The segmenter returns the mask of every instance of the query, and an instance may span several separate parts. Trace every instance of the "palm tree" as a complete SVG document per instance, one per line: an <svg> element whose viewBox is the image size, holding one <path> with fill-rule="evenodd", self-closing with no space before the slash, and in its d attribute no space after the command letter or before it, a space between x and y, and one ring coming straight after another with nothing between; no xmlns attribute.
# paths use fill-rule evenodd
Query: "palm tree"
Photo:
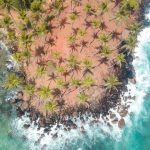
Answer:
<svg viewBox="0 0 150 150"><path fill-rule="evenodd" d="M100 50L99 53L100 53L102 58L108 58L111 53L111 51L109 47L105 45L102 45Z"/></svg>
<svg viewBox="0 0 150 150"><path fill-rule="evenodd" d="M93 14L94 10L90 4L88 2L84 7L84 11L85 11L87 15L89 15Z"/></svg>
<svg viewBox="0 0 150 150"><path fill-rule="evenodd" d="M51 89L49 87L43 86L42 87L38 89L39 96L42 98L45 98L46 99L50 97L52 93Z"/></svg>
<svg viewBox="0 0 150 150"><path fill-rule="evenodd" d="M25 92L29 94L29 95L33 95L35 91L35 86L34 85L29 83L30 84L26 84L24 88Z"/></svg>
<svg viewBox="0 0 150 150"><path fill-rule="evenodd" d="M74 22L78 17L78 14L76 12L72 12L69 16L69 19Z"/></svg>
<svg viewBox="0 0 150 150"><path fill-rule="evenodd" d="M58 88L64 88L65 84L66 84L64 80L61 78L59 78L55 80L56 84Z"/></svg>
<svg viewBox="0 0 150 150"><path fill-rule="evenodd" d="M0 25L8 30L9 30L11 24L12 26L13 23L10 17L8 16L4 16L6 17L2 17L4 18L0 21Z"/></svg>
<svg viewBox="0 0 150 150"><path fill-rule="evenodd" d="M135 10L139 8L139 6L140 2L137 0L122 0L121 3L121 7L124 9L130 10L131 9Z"/></svg>
<svg viewBox="0 0 150 150"><path fill-rule="evenodd" d="M94 85L95 85L95 80L90 76L85 76L83 80L81 82L82 87L85 88L89 88Z"/></svg>
<svg viewBox="0 0 150 150"><path fill-rule="evenodd" d="M18 52L17 52L13 54L13 58L14 58L16 62L21 62L23 58L22 53Z"/></svg>
<svg viewBox="0 0 150 150"><path fill-rule="evenodd" d="M92 27L96 29L101 27L102 23L100 20L96 19L92 20L91 23Z"/></svg>
<svg viewBox="0 0 150 150"><path fill-rule="evenodd" d="M113 74L111 75L105 80L105 84L106 90L110 90L109 91L113 89L117 90L117 86L121 84L120 83L118 79L118 77Z"/></svg>
<svg viewBox="0 0 150 150"><path fill-rule="evenodd" d="M14 9L12 0L0 0L0 7L7 10L9 13L12 8Z"/></svg>
<svg viewBox="0 0 150 150"><path fill-rule="evenodd" d="M87 58L84 58L82 64L85 70L86 69L91 69L93 64L91 60Z"/></svg>
<svg viewBox="0 0 150 150"><path fill-rule="evenodd" d="M33 41L31 40L32 38L33 37L25 32L22 32L21 37L20 35L20 39L21 43L27 47L27 45L31 43Z"/></svg>
<svg viewBox="0 0 150 150"><path fill-rule="evenodd" d="M16 35L15 31L8 31L7 35L7 39L10 41L17 42Z"/></svg>
<svg viewBox="0 0 150 150"><path fill-rule="evenodd" d="M142 27L143 27L141 23L134 22L136 23L133 23L129 25L128 25L127 29L129 30L131 34L136 35L141 31Z"/></svg>
<svg viewBox="0 0 150 150"><path fill-rule="evenodd" d="M57 66L56 69L57 72L61 74L62 74L66 72L66 67L64 66Z"/></svg>
<svg viewBox="0 0 150 150"><path fill-rule="evenodd" d="M104 33L102 33L98 36L98 40L104 45L110 41L112 37L111 34L107 34L103 32Z"/></svg>
<svg viewBox="0 0 150 150"><path fill-rule="evenodd" d="M74 35L70 35L68 38L69 45L70 44L74 44L76 40L76 36Z"/></svg>
<svg viewBox="0 0 150 150"><path fill-rule="evenodd" d="M48 111L48 110L52 112L56 111L56 110L58 106L57 102L55 101L50 101L46 103L45 107L47 111Z"/></svg>
<svg viewBox="0 0 150 150"><path fill-rule="evenodd" d="M121 53L117 55L116 60L117 64L121 67L122 63L126 62L125 61L125 55L122 53Z"/></svg>
<svg viewBox="0 0 150 150"><path fill-rule="evenodd" d="M87 33L85 29L78 29L78 35L82 37L86 35L86 33Z"/></svg>
<svg viewBox="0 0 150 150"><path fill-rule="evenodd" d="M36 12L34 13L39 12L41 11L41 7L42 1L40 0L34 0L31 4L30 8L32 12Z"/></svg>
<svg viewBox="0 0 150 150"><path fill-rule="evenodd" d="M52 8L54 11L55 16L56 15L60 15L60 14L64 9L63 5L63 1L61 0L55 0L52 4Z"/></svg>
<svg viewBox="0 0 150 150"><path fill-rule="evenodd" d="M126 41L126 43L121 47L123 48L127 48L125 49L129 50L129 52L130 54L135 47L136 47L137 41L137 37L132 35L131 36L130 35Z"/></svg>
<svg viewBox="0 0 150 150"><path fill-rule="evenodd" d="M83 92L81 94L80 92L78 96L77 96L79 100L80 103L84 103L88 101L89 96L87 95Z"/></svg>
<svg viewBox="0 0 150 150"><path fill-rule="evenodd" d="M37 26L36 31L37 35L44 35L48 30L48 24L45 22Z"/></svg>
<svg viewBox="0 0 150 150"><path fill-rule="evenodd" d="M5 80L4 83L3 87L7 89L10 89L19 87L22 83L22 79L18 77L15 73L12 73L8 75Z"/></svg>
<svg viewBox="0 0 150 150"><path fill-rule="evenodd" d="M102 2L99 7L101 14L103 14L109 10L108 5L108 3L106 2Z"/></svg>
<svg viewBox="0 0 150 150"><path fill-rule="evenodd" d="M38 65L36 72L37 77L41 77L43 75L47 73L45 72L47 72L45 67L41 65Z"/></svg>
<svg viewBox="0 0 150 150"><path fill-rule="evenodd" d="M76 88L81 84L81 80L77 78L73 77L72 79L71 77L70 84L70 85L76 87Z"/></svg>
<svg viewBox="0 0 150 150"><path fill-rule="evenodd" d="M126 20L128 16L128 12L126 10L122 9L121 9L115 14L115 18L114 18L117 22L121 22L124 21L122 22L126 21Z"/></svg>
<svg viewBox="0 0 150 150"><path fill-rule="evenodd" d="M25 19L27 15L25 10L19 10L19 17L17 18L24 20Z"/></svg>
<svg viewBox="0 0 150 150"><path fill-rule="evenodd" d="M80 62L78 61L76 56L74 55L70 55L67 61L68 61L68 65L71 70L73 71L74 70L78 72L78 71L80 68Z"/></svg>
<svg viewBox="0 0 150 150"><path fill-rule="evenodd" d="M29 63L31 56L31 52L27 49L22 52L22 57L26 60L27 64Z"/></svg>

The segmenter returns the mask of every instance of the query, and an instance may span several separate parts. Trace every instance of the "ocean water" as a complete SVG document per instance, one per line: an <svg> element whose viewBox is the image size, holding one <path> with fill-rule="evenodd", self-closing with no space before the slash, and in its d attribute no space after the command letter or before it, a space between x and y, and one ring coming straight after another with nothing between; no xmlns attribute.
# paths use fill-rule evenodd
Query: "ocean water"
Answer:
<svg viewBox="0 0 150 150"><path fill-rule="evenodd" d="M129 84L127 88L131 90L130 91L131 96L135 96L135 100L133 101L129 110L129 115L125 118L126 124L125 128L122 130L118 129L115 125L110 128L103 124L96 124L92 126L87 123L83 125L86 130L86 134L82 134L79 130L73 130L70 132L65 132L59 128L58 134L58 138L54 140L51 135L45 135L38 143L37 141L43 132L43 129L37 131L35 126L32 124L30 128L26 130L22 127L24 123L28 123L29 119L25 116L21 119L16 118L14 110L5 100L10 92L11 91L6 91L1 88L0 91L0 150L40 150L45 147L45 150L150 150L150 22L148 27L147 25L139 34L138 39L139 42L135 50L133 65L135 69L137 82L136 85ZM1 61L0 66L0 82L1 86L7 72L5 60L9 60L8 55L7 48L3 46L2 48L5 52L1 52L2 50L0 50L0 56ZM150 21L150 5L145 14L145 20ZM52 133L56 133L55 126L52 130ZM79 120L78 123L80 127L82 124ZM126 92L125 95L129 95ZM127 102L130 103L130 100Z"/></svg>

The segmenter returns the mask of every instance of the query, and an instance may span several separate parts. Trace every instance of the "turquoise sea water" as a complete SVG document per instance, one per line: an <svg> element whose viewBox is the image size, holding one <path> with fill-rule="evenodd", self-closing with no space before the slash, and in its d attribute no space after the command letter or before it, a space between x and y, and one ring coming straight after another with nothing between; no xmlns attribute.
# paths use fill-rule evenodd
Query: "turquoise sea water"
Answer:
<svg viewBox="0 0 150 150"><path fill-rule="evenodd" d="M67 135L63 138L60 138L56 140L50 140L46 137L40 142L44 145L46 142L47 146L46 150L150 150L150 26L148 26L140 33L138 38L139 42L138 46L135 50L135 59L133 63L135 69L137 82L136 85L136 90L131 90L136 97L135 103L131 107L130 112L130 116L127 117L126 122L126 127L121 132L116 129L109 130L109 132L105 132L108 128L101 130L101 126L97 126L87 127L88 130L86 134L82 134L78 132L74 131L70 133L64 133ZM35 134L35 130L34 127L26 131L21 127L23 121L16 118L13 109L4 100L9 91L0 90L0 146L0 150L41 150L42 145L33 143L37 140L36 136L40 133ZM6 53L2 54L1 55L0 59L3 59L4 61L1 61L0 68L0 83L1 85L5 75L6 69L5 64L5 59ZM146 16L150 18L150 14ZM28 139L24 137L30 138Z"/></svg>

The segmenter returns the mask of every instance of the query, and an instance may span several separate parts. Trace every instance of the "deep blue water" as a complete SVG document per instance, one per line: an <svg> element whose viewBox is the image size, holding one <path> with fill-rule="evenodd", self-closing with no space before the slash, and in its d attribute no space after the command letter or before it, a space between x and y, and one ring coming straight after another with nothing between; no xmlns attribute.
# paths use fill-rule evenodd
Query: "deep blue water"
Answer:
<svg viewBox="0 0 150 150"><path fill-rule="evenodd" d="M114 130L110 130L109 133L102 131L101 127L93 126L92 128L88 128L88 132L84 135L77 132L67 133L66 137L62 138L59 138L59 140L51 140L47 142L47 137L41 143L48 143L48 147L47 150L150 150L150 27L146 27L140 34L138 40L139 38L139 43L135 51L135 59L133 63L136 73L136 81L137 79L136 87L136 91L131 91L136 95L136 99L130 114L127 120L126 125L122 132L122 134L120 137L120 132ZM33 129L24 132L21 126L22 122L17 119L16 118L11 107L4 100L8 92L1 89L0 90L0 103L1 101L0 108L0 150L40 150L42 146L40 145L35 145L34 143L37 139ZM0 79L0 83L2 86L2 81L4 78L6 70L5 64L5 57L7 54L0 54L0 59L3 59L4 61L1 61L0 70L1 68ZM25 136L30 138L28 139L23 138Z"/></svg>

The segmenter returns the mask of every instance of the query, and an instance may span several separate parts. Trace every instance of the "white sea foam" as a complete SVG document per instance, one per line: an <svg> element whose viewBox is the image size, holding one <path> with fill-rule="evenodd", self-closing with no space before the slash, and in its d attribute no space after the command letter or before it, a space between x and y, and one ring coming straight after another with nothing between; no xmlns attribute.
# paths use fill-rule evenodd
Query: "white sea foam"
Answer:
<svg viewBox="0 0 150 150"><path fill-rule="evenodd" d="M39 141L39 145L35 145L34 143L40 138L43 133L44 129L37 130L37 125L36 127L33 123L28 129L23 129L23 125L30 122L29 118L23 115L22 119L17 118L11 122L14 129L14 134L25 135L29 141L30 149L35 150L40 150L42 146L46 145L48 146L48 150L64 150L69 144L70 143L74 146L74 143L78 143L77 141L84 140L86 141L86 137L87 138L92 140L87 140L93 142L94 138L98 138L99 137L102 139L106 137L106 135L110 135L116 139L121 137L123 131L119 129L117 124L113 124L108 116L107 124L108 122L113 126L111 127L107 126L105 122L105 120L100 117L99 122L100 120L100 124L98 124L90 125L90 119L85 123L83 124L79 119L77 123L79 127L78 129L69 131L64 131L62 126L56 131L56 126L53 127L52 130L49 135L45 134L45 136ZM135 55L134 53L135 58L133 62L136 74L136 84L129 83L127 86L128 92L124 93L124 95L121 100L121 105L130 105L129 109L128 110L128 114L125 118L126 125L131 125L130 116L131 113L135 113L137 117L141 110L143 106L142 105L147 91L149 87L150 89L150 68L146 52L144 50L144 45L150 41L150 29L149 27L142 30L138 37L138 39L139 43L135 49ZM118 120L119 119L121 118L118 112L118 107L119 109L120 104L115 108L110 110L117 116ZM81 133L80 128L83 125L86 132L85 134ZM54 140L51 134L55 134L57 132L58 133L58 137ZM150 19L150 13L146 14L146 19ZM79 147L77 145L77 150L82 150L79 143ZM132 97L125 100L124 96L125 97L130 97L128 96Z"/></svg>

